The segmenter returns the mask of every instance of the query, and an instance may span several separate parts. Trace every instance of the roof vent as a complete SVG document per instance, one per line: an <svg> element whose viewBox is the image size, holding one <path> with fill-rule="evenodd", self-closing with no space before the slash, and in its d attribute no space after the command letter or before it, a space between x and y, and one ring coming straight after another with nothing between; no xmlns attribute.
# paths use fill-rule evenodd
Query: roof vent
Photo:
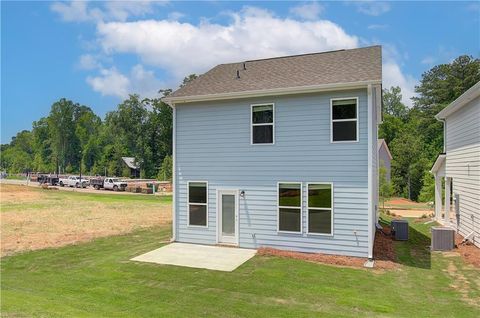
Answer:
<svg viewBox="0 0 480 318"><path fill-rule="evenodd" d="M236 75L237 73L236 77L237 75L237 79L240 79L240 74L239 70L235 71L237 72Z"/></svg>

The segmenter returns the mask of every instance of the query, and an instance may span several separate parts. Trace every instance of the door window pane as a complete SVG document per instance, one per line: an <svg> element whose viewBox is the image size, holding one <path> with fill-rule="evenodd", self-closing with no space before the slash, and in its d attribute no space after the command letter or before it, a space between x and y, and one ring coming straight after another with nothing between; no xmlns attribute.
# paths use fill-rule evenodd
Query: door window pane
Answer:
<svg viewBox="0 0 480 318"><path fill-rule="evenodd" d="M228 236L235 236L235 195L229 195L223 194L222 197L222 234Z"/></svg>

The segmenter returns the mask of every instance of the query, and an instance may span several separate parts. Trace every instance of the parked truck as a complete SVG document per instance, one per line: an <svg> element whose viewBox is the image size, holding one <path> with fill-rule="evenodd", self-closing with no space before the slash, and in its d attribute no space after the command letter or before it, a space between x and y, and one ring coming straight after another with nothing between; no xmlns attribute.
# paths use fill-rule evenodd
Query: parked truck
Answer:
<svg viewBox="0 0 480 318"><path fill-rule="evenodd" d="M89 180L85 179L86 178L81 178L78 176L70 176L67 178L63 178L59 179L59 182L58 182L61 187L68 186L68 187L85 188L89 185Z"/></svg>
<svg viewBox="0 0 480 318"><path fill-rule="evenodd" d="M110 177L106 178L101 178L91 179L90 185L94 187L94 188L98 190L102 188L109 190L118 191L125 191L127 184L126 182L122 181L118 178L113 178Z"/></svg>

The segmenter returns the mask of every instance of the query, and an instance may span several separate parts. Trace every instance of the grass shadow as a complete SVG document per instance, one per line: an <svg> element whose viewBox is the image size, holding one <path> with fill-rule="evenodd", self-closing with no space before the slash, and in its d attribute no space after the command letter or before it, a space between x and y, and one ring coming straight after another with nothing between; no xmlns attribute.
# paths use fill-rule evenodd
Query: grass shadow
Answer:
<svg viewBox="0 0 480 318"><path fill-rule="evenodd" d="M407 241L394 241L394 247L396 255L395 260L396 263L407 266L425 269L431 269L431 252L430 247L431 243L430 228L435 223L425 224L422 222L415 222L416 218L405 218L409 223L409 236ZM383 214L378 221L383 226L390 226L392 218Z"/></svg>

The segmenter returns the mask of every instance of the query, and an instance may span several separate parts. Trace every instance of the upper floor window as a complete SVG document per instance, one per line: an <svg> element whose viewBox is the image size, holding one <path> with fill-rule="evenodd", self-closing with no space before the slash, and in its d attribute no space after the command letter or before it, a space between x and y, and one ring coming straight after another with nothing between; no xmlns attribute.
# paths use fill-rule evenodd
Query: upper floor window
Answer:
<svg viewBox="0 0 480 318"><path fill-rule="evenodd" d="M339 99L331 99L331 142L354 142L358 141L358 98L343 98Z"/></svg>
<svg viewBox="0 0 480 318"><path fill-rule="evenodd" d="M274 104L263 104L261 105L252 105L251 108L251 144L274 144Z"/></svg>

